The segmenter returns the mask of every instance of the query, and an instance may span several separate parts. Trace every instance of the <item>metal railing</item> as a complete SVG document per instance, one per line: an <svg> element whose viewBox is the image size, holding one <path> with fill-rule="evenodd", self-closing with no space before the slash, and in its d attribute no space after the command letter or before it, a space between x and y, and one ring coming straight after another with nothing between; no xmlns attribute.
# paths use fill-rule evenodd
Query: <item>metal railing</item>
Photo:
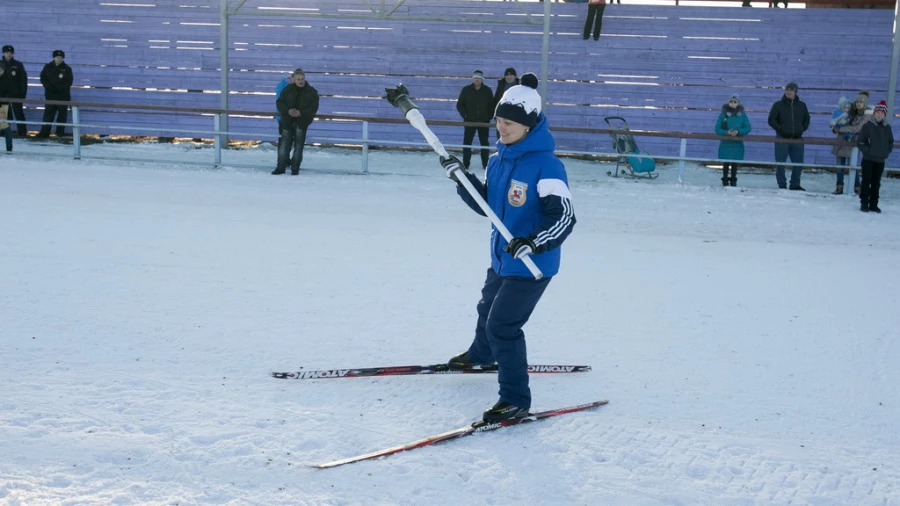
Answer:
<svg viewBox="0 0 900 506"><path fill-rule="evenodd" d="M254 133L221 130L225 117L229 115L271 117L274 113L268 112L209 109L192 109L168 107L15 99L2 99L3 101L55 105L69 105L72 109L72 123L48 123L56 127L71 127L73 134L72 157L78 161L84 158L131 161L147 161L128 157L85 156L82 150L82 129L109 130L111 134L152 132L158 134L161 130L194 138L200 136L213 139L212 160L208 161L214 169L226 166L260 168L256 165L232 163L224 164L222 154L227 147L228 137L259 139L261 135ZM613 160L629 157L678 162L678 182L684 183L685 162L705 164L733 163L737 160L687 156L688 140L736 140L732 138L700 133L578 128L566 127L555 127L550 130L594 134L627 134L648 137L676 138L680 140L679 156L668 156L633 153L567 150L558 150L559 155L587 156ZM144 110L192 113L210 117L212 130L180 129L165 127L146 127L90 124L81 122L82 108L100 108L118 110ZM360 137L335 137L307 136L307 142L335 145L351 145L360 147L360 172L368 173L369 148L373 146L390 147L408 147L432 150L426 142L402 141L370 138L369 123L386 123L407 124L406 119L318 115L317 119L360 123ZM850 180L854 180L857 167L853 162L849 165L777 162L766 160L746 160L738 160L742 166L771 167L784 166L836 170L849 170ZM779 143L821 145L833 145L834 139L813 138L793 140L750 135L739 138L746 142ZM432 125L494 127L488 124L442 121L431 121ZM483 149L496 150L493 146L454 144L443 144L450 148L471 148L476 153ZM197 160L166 159L167 163L199 164ZM39 121L25 121L20 123L43 126L49 124ZM850 159L855 162L858 158L858 150L854 146ZM900 172L900 167L886 167L884 172ZM20 122L7 120L12 126Z"/></svg>

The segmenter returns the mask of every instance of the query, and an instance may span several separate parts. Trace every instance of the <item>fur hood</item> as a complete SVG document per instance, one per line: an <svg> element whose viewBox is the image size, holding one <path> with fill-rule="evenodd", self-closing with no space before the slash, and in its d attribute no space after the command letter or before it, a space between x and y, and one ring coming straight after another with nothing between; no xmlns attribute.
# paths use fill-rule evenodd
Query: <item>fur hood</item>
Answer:
<svg viewBox="0 0 900 506"><path fill-rule="evenodd" d="M734 109L730 108L727 103L722 106L721 112L726 115L726 117L733 115L738 116L742 115L744 112L744 108L742 104L740 104Z"/></svg>

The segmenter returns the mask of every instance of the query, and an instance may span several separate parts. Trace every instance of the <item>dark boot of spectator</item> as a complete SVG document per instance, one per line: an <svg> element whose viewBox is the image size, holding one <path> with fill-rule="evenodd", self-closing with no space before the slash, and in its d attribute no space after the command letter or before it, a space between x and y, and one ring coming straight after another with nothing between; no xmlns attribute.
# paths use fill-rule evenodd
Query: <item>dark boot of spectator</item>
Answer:
<svg viewBox="0 0 900 506"><path fill-rule="evenodd" d="M730 186L736 186L737 179L736 174L737 169L736 164L732 164L731 167L731 173Z"/></svg>
<svg viewBox="0 0 900 506"><path fill-rule="evenodd" d="M844 186L843 183L838 183L834 192L832 193L835 195L839 195L843 194L844 190Z"/></svg>
<svg viewBox="0 0 900 506"><path fill-rule="evenodd" d="M721 178L723 186L729 186L730 178L729 180L728 173L728 168L726 165L722 170L722 178Z"/></svg>
<svg viewBox="0 0 900 506"><path fill-rule="evenodd" d="M730 182L730 186L735 187L737 182L737 178L735 177L731 177Z"/></svg>

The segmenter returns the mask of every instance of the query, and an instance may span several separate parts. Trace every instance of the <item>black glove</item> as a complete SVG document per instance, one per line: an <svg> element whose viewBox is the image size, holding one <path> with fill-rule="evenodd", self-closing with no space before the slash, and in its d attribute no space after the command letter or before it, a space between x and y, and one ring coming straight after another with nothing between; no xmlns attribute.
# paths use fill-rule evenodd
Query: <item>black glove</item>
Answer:
<svg viewBox="0 0 900 506"><path fill-rule="evenodd" d="M536 245L531 239L524 237L514 237L504 248L504 250L511 254L516 259L520 259L533 253L536 249Z"/></svg>
<svg viewBox="0 0 900 506"><path fill-rule="evenodd" d="M440 162L442 166L446 170L447 176L457 182L459 182L457 176L460 172L465 178L466 170L462 162L455 156L452 155L448 157L441 157Z"/></svg>

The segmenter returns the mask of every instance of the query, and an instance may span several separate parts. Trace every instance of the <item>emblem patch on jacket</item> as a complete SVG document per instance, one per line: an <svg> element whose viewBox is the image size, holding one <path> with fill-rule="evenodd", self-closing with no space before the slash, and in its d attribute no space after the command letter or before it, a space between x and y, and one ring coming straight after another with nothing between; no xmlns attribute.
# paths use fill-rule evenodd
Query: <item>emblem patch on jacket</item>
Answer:
<svg viewBox="0 0 900 506"><path fill-rule="evenodd" d="M515 207L519 207L526 203L528 184L516 180L512 180L508 192L508 200L510 204Z"/></svg>

